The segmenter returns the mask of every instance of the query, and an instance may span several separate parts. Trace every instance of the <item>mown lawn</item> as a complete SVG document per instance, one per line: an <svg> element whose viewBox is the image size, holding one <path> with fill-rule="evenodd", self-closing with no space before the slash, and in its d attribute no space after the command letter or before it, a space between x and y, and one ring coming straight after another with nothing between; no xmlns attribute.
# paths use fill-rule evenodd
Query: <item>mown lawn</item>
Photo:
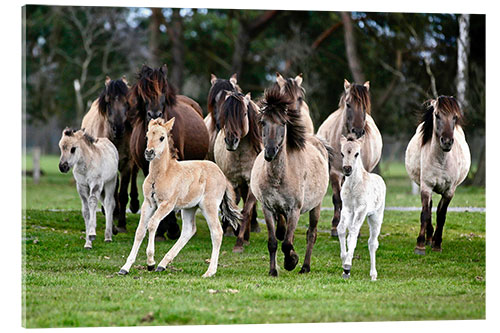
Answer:
<svg viewBox="0 0 500 333"><path fill-rule="evenodd" d="M60 175L57 170L57 157L43 157L42 165L45 175L39 185L33 185L30 177L26 179L26 209L23 213L24 310L26 327L114 326L153 325L309 322L414 320L461 319L485 319L485 213L449 213L445 228L442 254L429 251L425 256L414 255L413 250L419 227L419 212L386 211L377 257L378 281L372 283L369 277L368 228L366 224L361 231L350 280L342 280L338 242L330 237L328 232L333 211L322 211L317 242L313 253L311 274L298 275L305 251L305 233L308 217L302 215L295 239L295 247L300 257L299 266L292 273L280 268L278 278L267 277L268 267L267 234L264 226L260 234L252 234L251 243L242 254L233 254L234 237L223 239L218 272L214 278L206 279L200 278L208 266L205 260L210 257L211 245L208 229L202 216L197 216L198 232L180 253L170 268L161 274L145 270L145 244L141 249L136 263L128 276L123 277L115 274L123 264L130 251L139 216L128 213L129 233L114 236L112 243L103 243L104 217L98 212L98 234L92 250L83 250L84 226L77 193L71 175ZM384 175L388 189L387 206L419 206L419 198L410 195L409 179L404 177L404 166L395 164ZM485 206L485 190L479 188L461 187L451 206ZM156 258L158 263L174 242L170 240L156 245ZM278 250L278 265L283 267L283 255ZM332 206L329 194L324 201L325 206ZM28 158L26 165L28 170L31 163ZM65 209L56 212L48 209Z"/></svg>

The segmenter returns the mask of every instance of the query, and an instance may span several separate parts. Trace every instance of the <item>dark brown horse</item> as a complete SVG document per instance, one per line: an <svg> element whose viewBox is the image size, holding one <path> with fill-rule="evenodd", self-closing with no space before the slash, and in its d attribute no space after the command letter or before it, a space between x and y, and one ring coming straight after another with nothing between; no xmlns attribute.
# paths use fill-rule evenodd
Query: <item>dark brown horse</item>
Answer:
<svg viewBox="0 0 500 333"><path fill-rule="evenodd" d="M119 166L120 178L115 189L116 215L118 215L118 232L126 232L126 206L128 202L128 188L130 180L132 180L130 191L130 208L132 212L137 212L139 208L137 185L136 178L138 169L134 165L131 159L129 147L129 142L132 129L126 118L128 105L127 96L129 88L127 80L123 77L117 80L112 80L106 76L105 86L100 95L94 102L89 111L82 120L82 126L89 135L96 137L106 137L115 145L119 153Z"/></svg>
<svg viewBox="0 0 500 333"><path fill-rule="evenodd" d="M180 160L193 160L204 159L208 150L209 139L208 132L203 120L201 107L193 100L185 96L177 95L175 88L167 81L167 65L154 69L144 64L138 75L138 79L129 92L128 97L130 109L127 117L132 125L132 131L130 139L130 149L133 160L143 171L146 176L149 170L149 164L144 155L146 147L146 134L149 121L158 118L168 120L175 117L175 124L172 130L174 145ZM173 211L159 226L157 234L161 238L167 230L167 236L172 239L179 238L180 232Z"/></svg>

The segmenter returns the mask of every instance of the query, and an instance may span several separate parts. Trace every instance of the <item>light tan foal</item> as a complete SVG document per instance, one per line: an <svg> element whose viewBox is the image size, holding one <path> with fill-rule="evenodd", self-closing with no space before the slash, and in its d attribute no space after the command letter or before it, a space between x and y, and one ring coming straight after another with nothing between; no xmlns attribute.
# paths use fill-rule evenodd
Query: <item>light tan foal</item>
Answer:
<svg viewBox="0 0 500 333"><path fill-rule="evenodd" d="M209 266L203 277L210 277L216 273L219 253L223 235L222 228L218 218L218 208L221 208L222 218L227 220L234 228L238 227L242 216L234 202L234 193L233 188L217 165L210 161L177 161L172 150L173 146L170 134L174 124L175 118L166 122L161 118L149 121L147 136L147 147L144 155L149 162L149 173L143 184L144 201L141 210L141 218L136 231L134 243L130 254L125 264L118 273L123 275L127 274L135 260L147 227L149 234L147 250L147 258L148 270L153 270L155 264L154 255L154 243L156 230L161 220L174 210L181 210L182 220L182 229L180 237L158 265L156 271L163 271L196 232L195 215L197 208L200 208L209 226L213 247Z"/></svg>

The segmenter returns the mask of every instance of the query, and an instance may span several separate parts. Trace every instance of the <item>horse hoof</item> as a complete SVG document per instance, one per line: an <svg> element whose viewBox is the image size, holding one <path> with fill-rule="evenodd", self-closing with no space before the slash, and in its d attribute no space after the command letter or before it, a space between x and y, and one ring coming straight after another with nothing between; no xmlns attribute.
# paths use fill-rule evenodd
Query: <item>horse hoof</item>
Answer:
<svg viewBox="0 0 500 333"><path fill-rule="evenodd" d="M125 226L121 227L123 226L120 226L116 227L117 234L118 233L127 233L127 230Z"/></svg>
<svg viewBox="0 0 500 333"><path fill-rule="evenodd" d="M350 272L349 274L343 273L342 276L343 279L348 280L350 277Z"/></svg>
<svg viewBox="0 0 500 333"><path fill-rule="evenodd" d="M167 240L163 235L156 235L155 238L155 242L163 242Z"/></svg>
<svg viewBox="0 0 500 333"><path fill-rule="evenodd" d="M241 246L235 245L233 248L233 253L242 253L244 250L243 246Z"/></svg>
<svg viewBox="0 0 500 333"><path fill-rule="evenodd" d="M113 224L112 231L113 235L117 235L118 234L118 230L116 226L114 225Z"/></svg>
<svg viewBox="0 0 500 333"><path fill-rule="evenodd" d="M110 239L105 239L104 241L107 243L111 243L113 241Z"/></svg>
<svg viewBox="0 0 500 333"><path fill-rule="evenodd" d="M331 231L331 237L338 237L338 235L337 228L332 228Z"/></svg>
<svg viewBox="0 0 500 333"><path fill-rule="evenodd" d="M96 235L89 235L89 239L90 241L94 241L96 239Z"/></svg>
<svg viewBox="0 0 500 333"><path fill-rule="evenodd" d="M437 252L442 252L442 248L440 247L438 247L432 246L432 251Z"/></svg>
<svg viewBox="0 0 500 333"><path fill-rule="evenodd" d="M92 249L92 246L90 246L87 245L83 247L85 248L83 249L90 250Z"/></svg>
<svg viewBox="0 0 500 333"><path fill-rule="evenodd" d="M292 271L296 266L298 262L299 258L297 254L295 253L293 253L289 256L285 256L284 264L284 268L289 271Z"/></svg>
<svg viewBox="0 0 500 333"><path fill-rule="evenodd" d="M129 205L130 211L133 213L137 213L139 210L139 201L135 199L133 201L132 199Z"/></svg>
<svg viewBox="0 0 500 333"><path fill-rule="evenodd" d="M153 265L147 265L147 270L149 271L153 271L155 267L154 263Z"/></svg>
<svg viewBox="0 0 500 333"><path fill-rule="evenodd" d="M350 274L350 271L352 266L347 264L342 266L344 267L343 268L345 273Z"/></svg>
<svg viewBox="0 0 500 333"><path fill-rule="evenodd" d="M118 274L123 276L128 274L128 271L124 270L125 269L120 269L120 272L119 270Z"/></svg>
<svg viewBox="0 0 500 333"><path fill-rule="evenodd" d="M418 255L425 255L425 248L421 248L417 247L414 249L414 253Z"/></svg>
<svg viewBox="0 0 500 333"><path fill-rule="evenodd" d="M165 268L161 266L158 266L155 271L158 272L166 271L165 270Z"/></svg>
<svg viewBox="0 0 500 333"><path fill-rule="evenodd" d="M271 269L269 272L269 276L276 277L278 276L278 271L275 269Z"/></svg>
<svg viewBox="0 0 500 333"><path fill-rule="evenodd" d="M258 223L251 225L251 230L249 231L256 233L260 233L261 231L261 229L259 225L258 224Z"/></svg>
<svg viewBox="0 0 500 333"><path fill-rule="evenodd" d="M299 272L299 274L309 273L310 271L310 266L306 266L304 265Z"/></svg>

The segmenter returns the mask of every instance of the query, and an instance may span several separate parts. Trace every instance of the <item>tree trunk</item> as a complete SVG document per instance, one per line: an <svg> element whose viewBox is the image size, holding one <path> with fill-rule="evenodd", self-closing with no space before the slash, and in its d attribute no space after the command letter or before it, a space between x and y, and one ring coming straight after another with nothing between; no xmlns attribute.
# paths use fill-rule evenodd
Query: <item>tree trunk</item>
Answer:
<svg viewBox="0 0 500 333"><path fill-rule="evenodd" d="M474 176L474 178L472 184L476 186L483 186L484 188L486 181L486 173L485 166L486 164L485 159L486 151L485 153L486 144L486 142L483 146L480 156L478 167L478 168Z"/></svg>
<svg viewBox="0 0 500 333"><path fill-rule="evenodd" d="M252 20L241 17L239 18L240 28L234 49L232 61L232 72L238 73L238 78L243 77L243 71L245 59L248 52L251 41L269 25L274 17L280 12L276 10L271 11L267 11L258 17Z"/></svg>
<svg viewBox="0 0 500 333"><path fill-rule="evenodd" d="M184 49L183 30L182 19L180 15L180 9L173 9L172 17L172 21L167 30L167 31L172 43L171 50L173 61L172 68L169 77L171 81L174 85L180 89L182 89L183 82L184 64Z"/></svg>
<svg viewBox="0 0 500 333"><path fill-rule="evenodd" d="M469 29L470 23L470 14L464 14L459 17L458 21L459 25L459 37L457 41L457 47L458 51L457 58L457 75L456 80L457 98L463 110L467 108L468 104L466 99L466 95L468 83L468 71L470 43Z"/></svg>
<svg viewBox="0 0 500 333"><path fill-rule="evenodd" d="M163 14L160 8L151 8L152 12L150 21L149 26L150 33L149 44L149 58L150 66L161 66L159 56L159 38L160 32L159 28L161 24L164 19Z"/></svg>
<svg viewBox="0 0 500 333"><path fill-rule="evenodd" d="M346 52L349 67L354 79L355 83L362 84L365 82L365 77L362 71L361 65L358 56L355 44L356 43L352 21L349 13L345 12L341 12L342 21L344 26L344 36Z"/></svg>

